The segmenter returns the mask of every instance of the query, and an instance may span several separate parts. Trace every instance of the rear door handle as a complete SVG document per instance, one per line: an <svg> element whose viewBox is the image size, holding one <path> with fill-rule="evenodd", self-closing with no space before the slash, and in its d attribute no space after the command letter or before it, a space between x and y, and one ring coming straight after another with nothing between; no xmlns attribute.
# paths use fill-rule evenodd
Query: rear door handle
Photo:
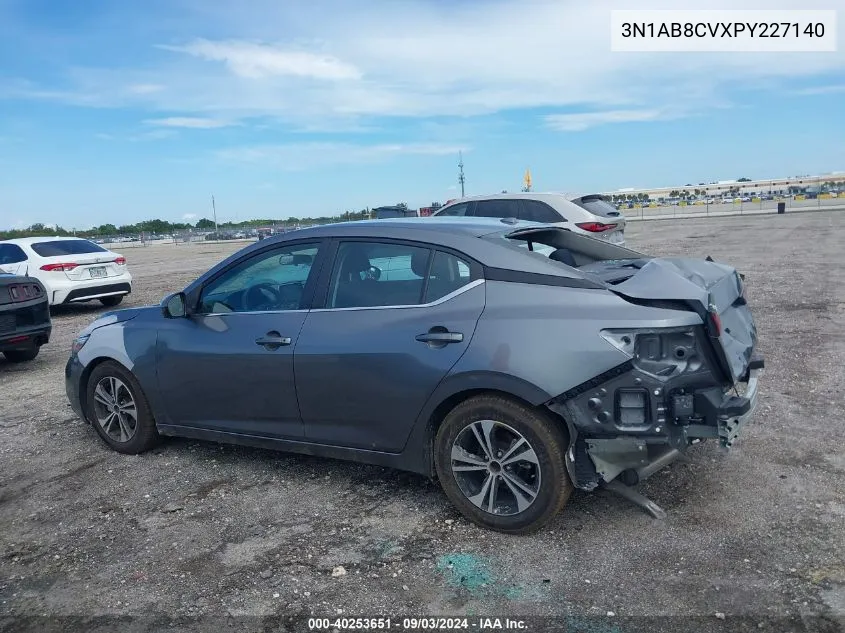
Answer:
<svg viewBox="0 0 845 633"><path fill-rule="evenodd" d="M415 339L420 342L431 343L440 343L445 344L463 342L463 334L458 332L428 332L426 333L417 335Z"/></svg>
<svg viewBox="0 0 845 633"><path fill-rule="evenodd" d="M291 337L282 337L278 332L272 331L274 332L269 332L265 335L256 339L255 342L258 345L263 346L269 349L276 349L282 346L287 346L291 344Z"/></svg>

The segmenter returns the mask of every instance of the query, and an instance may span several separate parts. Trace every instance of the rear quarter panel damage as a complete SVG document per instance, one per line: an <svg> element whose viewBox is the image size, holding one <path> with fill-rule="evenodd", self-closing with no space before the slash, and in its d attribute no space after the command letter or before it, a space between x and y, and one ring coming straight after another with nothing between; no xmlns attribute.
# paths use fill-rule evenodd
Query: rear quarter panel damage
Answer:
<svg viewBox="0 0 845 633"><path fill-rule="evenodd" d="M652 308L631 304L607 291L488 281L486 306L468 350L450 372L450 377L479 370L506 373L533 386L548 400L628 360L628 356L605 341L598 332L606 328L667 327L701 324L700 318L693 313Z"/></svg>

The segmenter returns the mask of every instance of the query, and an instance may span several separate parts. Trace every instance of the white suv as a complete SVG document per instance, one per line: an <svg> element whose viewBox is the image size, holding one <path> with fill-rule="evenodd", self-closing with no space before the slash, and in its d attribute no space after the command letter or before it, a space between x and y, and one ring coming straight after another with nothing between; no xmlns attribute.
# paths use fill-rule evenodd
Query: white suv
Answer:
<svg viewBox="0 0 845 633"><path fill-rule="evenodd" d="M616 245L624 245L625 241L624 233L626 222L624 215L599 195L568 195L560 193L539 193L528 192L522 193L467 197L452 201L437 211L433 216L463 216L509 218L557 225L577 233L604 240Z"/></svg>
<svg viewBox="0 0 845 633"><path fill-rule="evenodd" d="M116 306L122 301L123 297L131 292L132 278L128 270L125 258L119 254L108 250L86 239L71 237L35 237L0 241L0 271L37 278L45 287L50 305L80 302L98 299L104 306Z"/></svg>

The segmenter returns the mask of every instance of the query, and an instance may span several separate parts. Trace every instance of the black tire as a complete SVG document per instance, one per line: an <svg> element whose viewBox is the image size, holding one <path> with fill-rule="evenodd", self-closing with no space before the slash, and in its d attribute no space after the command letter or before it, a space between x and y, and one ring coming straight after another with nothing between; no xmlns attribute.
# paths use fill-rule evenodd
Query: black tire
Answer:
<svg viewBox="0 0 845 633"><path fill-rule="evenodd" d="M445 418L436 435L434 447L435 465L439 480L447 496L465 517L482 527L510 534L528 534L540 529L559 513L571 495L573 487L565 466L565 453L567 446L561 422L514 400L491 394L473 397L456 406ZM511 514L501 515L489 512L474 504L462 489L457 477L464 477L463 484L465 488L468 475L458 474L452 469L452 450L457 440L464 441L462 431L472 432L472 424L483 420L496 422L494 436L512 439L510 445L515 449L520 442L514 438L519 434L536 456L536 465L523 463L530 468L531 481L537 483L534 499L526 509L513 511L517 504L513 486L508 483L514 480L501 471L506 470L512 475L511 466L504 468L498 464L492 472L489 465L477 473L480 480L495 472L502 473L498 477L493 475L493 486L512 498ZM508 455L508 448L498 454ZM493 498L488 496L483 498L493 503ZM496 504L494 511L499 511L502 507Z"/></svg>
<svg viewBox="0 0 845 633"><path fill-rule="evenodd" d="M105 297L100 298L100 302L107 307L113 307L119 305L122 301L125 295L119 295L115 296L111 296Z"/></svg>
<svg viewBox="0 0 845 633"><path fill-rule="evenodd" d="M106 444L115 451L127 454L138 454L146 451L155 446L160 440L149 404L137 380L131 372L116 362L106 361L96 366L89 375L85 388L85 416ZM110 435L98 418L98 405L95 405L95 391L100 382L111 378L117 379L130 392L137 415L136 422L132 435L128 440L122 441Z"/></svg>
<svg viewBox="0 0 845 633"><path fill-rule="evenodd" d="M3 352L4 355L9 362L16 363L26 362L34 360L38 355L40 350L40 346L32 346L31 348L20 350L10 350Z"/></svg>

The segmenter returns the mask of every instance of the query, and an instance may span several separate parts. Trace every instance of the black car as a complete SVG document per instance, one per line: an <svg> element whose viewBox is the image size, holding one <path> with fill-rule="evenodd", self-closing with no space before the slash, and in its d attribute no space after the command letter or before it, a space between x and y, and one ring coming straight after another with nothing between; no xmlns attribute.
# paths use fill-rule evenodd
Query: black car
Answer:
<svg viewBox="0 0 845 633"><path fill-rule="evenodd" d="M46 291L36 278L13 275L0 274L0 350L9 362L21 362L33 360L38 354L40 347L48 342L52 327Z"/></svg>

